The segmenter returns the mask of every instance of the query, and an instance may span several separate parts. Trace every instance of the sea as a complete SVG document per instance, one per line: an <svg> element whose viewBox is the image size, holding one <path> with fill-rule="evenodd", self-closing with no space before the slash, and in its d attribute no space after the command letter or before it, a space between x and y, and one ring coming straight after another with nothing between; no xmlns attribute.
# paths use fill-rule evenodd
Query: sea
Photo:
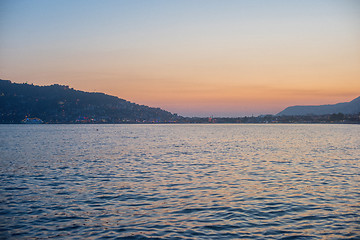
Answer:
<svg viewBox="0 0 360 240"><path fill-rule="evenodd" d="M328 124L164 124L77 125L43 124L35 125L0 125L0 239L252 239L360 239L360 125Z"/></svg>

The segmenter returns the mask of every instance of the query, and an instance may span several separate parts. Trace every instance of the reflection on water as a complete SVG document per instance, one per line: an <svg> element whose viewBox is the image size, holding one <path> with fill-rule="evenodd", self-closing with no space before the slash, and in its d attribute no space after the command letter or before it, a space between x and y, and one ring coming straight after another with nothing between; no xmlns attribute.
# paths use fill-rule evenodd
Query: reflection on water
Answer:
<svg viewBox="0 0 360 240"><path fill-rule="evenodd" d="M312 239L360 239L360 126L356 125L36 125L0 125L0 212L0 238L91 238L114 237L141 239L151 238L168 239L236 239L240 238L257 239L282 239L302 237Z"/></svg>

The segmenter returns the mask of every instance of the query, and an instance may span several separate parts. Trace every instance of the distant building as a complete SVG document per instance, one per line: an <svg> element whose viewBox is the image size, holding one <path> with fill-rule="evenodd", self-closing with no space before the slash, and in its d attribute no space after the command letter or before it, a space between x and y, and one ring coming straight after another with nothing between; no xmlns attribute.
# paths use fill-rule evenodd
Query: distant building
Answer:
<svg viewBox="0 0 360 240"><path fill-rule="evenodd" d="M44 123L41 119L37 118L26 118L22 120L21 123L28 124L40 124Z"/></svg>

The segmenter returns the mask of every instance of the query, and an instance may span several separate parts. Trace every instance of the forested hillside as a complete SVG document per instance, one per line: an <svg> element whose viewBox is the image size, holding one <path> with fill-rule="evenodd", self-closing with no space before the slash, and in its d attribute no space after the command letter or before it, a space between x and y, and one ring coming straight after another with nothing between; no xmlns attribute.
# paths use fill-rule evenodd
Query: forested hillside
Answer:
<svg viewBox="0 0 360 240"><path fill-rule="evenodd" d="M34 118L34 117L42 119L45 123L126 123L149 122L173 122L179 120L181 117L164 110L136 104L114 96L107 95L103 93L91 93L72 89L68 86L55 84L50 86L40 86L29 84L23 84L13 83L8 80L0 80L0 123L20 123L25 117Z"/></svg>

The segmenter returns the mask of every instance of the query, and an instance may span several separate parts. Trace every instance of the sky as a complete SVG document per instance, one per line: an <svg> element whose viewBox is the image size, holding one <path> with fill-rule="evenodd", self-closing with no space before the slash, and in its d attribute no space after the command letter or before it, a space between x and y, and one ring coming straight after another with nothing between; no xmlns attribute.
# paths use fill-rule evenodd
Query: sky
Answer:
<svg viewBox="0 0 360 240"><path fill-rule="evenodd" d="M136 103L160 108L185 116L215 116L234 117L276 113L291 105L330 104L349 101L360 95L360 1L356 0L162 0L15 0L0 0L0 78L19 83L32 83L38 85L63 84L79 90L110 94Z"/></svg>

